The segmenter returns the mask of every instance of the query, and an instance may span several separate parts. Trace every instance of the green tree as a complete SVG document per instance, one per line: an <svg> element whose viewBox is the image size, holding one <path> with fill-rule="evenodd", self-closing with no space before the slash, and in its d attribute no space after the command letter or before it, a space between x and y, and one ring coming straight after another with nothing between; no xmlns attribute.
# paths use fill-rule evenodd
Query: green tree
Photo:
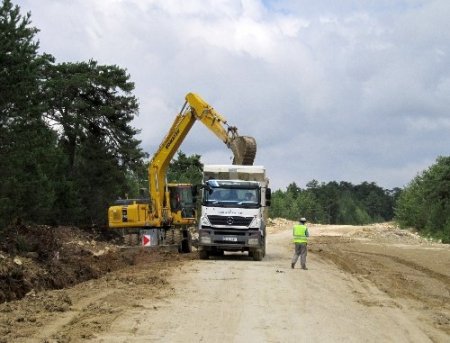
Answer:
<svg viewBox="0 0 450 343"><path fill-rule="evenodd" d="M300 211L298 216L306 217L308 221L314 222L318 223L323 221L325 214L317 199L316 195L312 192L307 190L308 191L302 191L298 199L299 203L299 207ZM297 216L296 220L300 219Z"/></svg>
<svg viewBox="0 0 450 343"><path fill-rule="evenodd" d="M130 198L148 198L149 196L148 166L148 161L145 163L143 159L139 164L135 165L133 169L127 169L125 176L126 180L126 185L123 196Z"/></svg>
<svg viewBox="0 0 450 343"><path fill-rule="evenodd" d="M398 197L399 190L388 191L379 187L374 183L363 182L362 184L354 186L353 184L344 181L338 182L321 183L315 179L306 184L305 191L292 182L285 191L277 191L273 193L272 202L272 207L270 211L270 217L276 216L283 217L288 219L297 220L299 216L304 216L313 222L331 224L363 224L392 219L394 198Z"/></svg>
<svg viewBox="0 0 450 343"><path fill-rule="evenodd" d="M65 63L50 66L46 71L46 81L44 89L47 108L45 117L52 122L59 125L60 139L62 145L69 157L71 168L75 165L78 151L77 150L88 136L102 137L107 151L116 156L122 165L133 166L144 156L139 146L140 142L134 138L138 131L130 125L138 110L137 100L131 93L135 85L129 80L130 76L122 69L114 65L99 65L96 61L90 60L89 62Z"/></svg>
<svg viewBox="0 0 450 343"><path fill-rule="evenodd" d="M171 161L168 170L168 174L167 176L168 182L181 183L201 184L202 178L203 165L200 160L201 156L197 154L192 155L188 156L180 150L175 158Z"/></svg>
<svg viewBox="0 0 450 343"><path fill-rule="evenodd" d="M395 212L396 218L400 225L404 227L409 226L414 227L419 230L432 235L443 238L444 241L450 242L450 156L445 157L438 157L435 164L415 177L405 189L401 193L397 202Z"/></svg>
<svg viewBox="0 0 450 343"><path fill-rule="evenodd" d="M333 181L326 184L322 185L320 193L319 200L325 213L326 217L325 223L330 224L337 224L339 219L337 219L339 208L339 186L337 182Z"/></svg>
<svg viewBox="0 0 450 343"><path fill-rule="evenodd" d="M56 167L63 158L55 146L55 138L43 123L38 121L32 121L24 125L14 125L9 128L10 139L9 146L3 145L1 150L2 160L2 168L0 168L0 211L0 224L4 225L16 219L47 222L51 219L52 209L56 197L55 190L57 172Z"/></svg>
<svg viewBox="0 0 450 343"><path fill-rule="evenodd" d="M297 186L298 185L294 182L290 184L289 184L286 191L287 195L293 198L293 199L297 199L301 191L301 188Z"/></svg>
<svg viewBox="0 0 450 343"><path fill-rule="evenodd" d="M119 164L115 155L108 151L107 146L104 141L105 137L89 135L80 147L79 156L76 163L74 179L79 193L80 203L83 205L82 210L82 219L81 224L89 225L96 224L106 225L107 213L107 209L110 203L117 198L117 194L121 194L123 190L127 191L126 174L125 167Z"/></svg>
<svg viewBox="0 0 450 343"><path fill-rule="evenodd" d="M368 223L372 222L372 218L370 216L365 210L363 206L355 199L350 192L344 192L340 197L339 205L339 209L337 219L337 223L356 225L368 224Z"/></svg>
<svg viewBox="0 0 450 343"><path fill-rule="evenodd" d="M2 161L0 172L0 225L4 225L18 218L26 220L45 221L49 220L55 197L56 174L56 168L64 159L56 145L56 137L41 118L41 91L43 79L43 72L53 59L48 54L38 55L39 42L34 38L38 30L31 25L30 14L21 15L19 6L15 6L8 0L4 0L0 6L0 153Z"/></svg>
<svg viewBox="0 0 450 343"><path fill-rule="evenodd" d="M22 122L41 117L38 110L39 98L39 92L42 81L42 74L44 69L53 59L49 54L38 55L39 43L34 37L39 30L31 25L31 14L27 13L24 17L20 12L20 7L12 4L10 0L3 0L0 9L0 129L4 130L18 121Z"/></svg>
<svg viewBox="0 0 450 343"><path fill-rule="evenodd" d="M39 42L35 38L38 30L31 26L30 13L22 17L19 6L13 6L10 0L3 0L0 9L0 151L2 158L2 167L0 171L0 225L4 225L16 218L45 223L99 223L105 221L108 202L133 188L130 175L135 175L142 170L144 156L135 135L139 132L130 125L138 109L137 99L131 94L134 86L125 70L113 65L100 65L92 59L88 62L54 64L54 58L47 54L38 55Z"/></svg>
<svg viewBox="0 0 450 343"><path fill-rule="evenodd" d="M286 218L285 209L285 193L281 190L276 190L276 191L272 193L271 205L269 209L269 216L272 218Z"/></svg>
<svg viewBox="0 0 450 343"><path fill-rule="evenodd" d="M397 201L395 211L396 219L402 227L412 226L418 228L424 228L426 221L426 216L424 202L425 200L422 180L420 175L412 180L404 190Z"/></svg>
<svg viewBox="0 0 450 343"><path fill-rule="evenodd" d="M74 193L75 201L71 201L75 208L67 206L68 200L61 191L59 195L64 199L58 199L57 204L61 204L61 217L74 219L76 223L89 224L103 224L106 219L106 211L109 203L118 197L122 197L126 194L135 193L136 188L132 181L131 175L137 175L142 169L144 154L139 146L140 142L134 136L139 132L130 125L138 109L137 99L131 94L134 86L125 70L117 66L101 65L91 59L89 62L65 63L49 66L46 70L47 81L43 87L46 109L44 116L58 128L59 138L59 145L67 157L67 170L63 173L66 185Z"/></svg>

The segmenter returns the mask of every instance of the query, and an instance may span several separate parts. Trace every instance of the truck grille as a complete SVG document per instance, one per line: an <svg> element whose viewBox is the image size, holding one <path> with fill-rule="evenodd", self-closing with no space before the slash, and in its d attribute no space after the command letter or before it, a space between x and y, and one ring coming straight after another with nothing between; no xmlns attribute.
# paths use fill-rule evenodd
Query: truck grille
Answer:
<svg viewBox="0 0 450 343"><path fill-rule="evenodd" d="M211 215L207 217L212 225L233 226L249 226L253 218L252 217L230 216L223 216Z"/></svg>

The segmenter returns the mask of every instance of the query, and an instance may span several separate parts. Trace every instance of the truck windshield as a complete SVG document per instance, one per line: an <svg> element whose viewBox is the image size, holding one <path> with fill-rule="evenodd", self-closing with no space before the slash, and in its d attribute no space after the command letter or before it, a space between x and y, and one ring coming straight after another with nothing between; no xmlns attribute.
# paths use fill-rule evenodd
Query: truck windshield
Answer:
<svg viewBox="0 0 450 343"><path fill-rule="evenodd" d="M259 196L259 188L248 188L226 187L213 187L205 189L204 194L203 201L204 199L204 205L210 206L227 207L258 208L260 203Z"/></svg>

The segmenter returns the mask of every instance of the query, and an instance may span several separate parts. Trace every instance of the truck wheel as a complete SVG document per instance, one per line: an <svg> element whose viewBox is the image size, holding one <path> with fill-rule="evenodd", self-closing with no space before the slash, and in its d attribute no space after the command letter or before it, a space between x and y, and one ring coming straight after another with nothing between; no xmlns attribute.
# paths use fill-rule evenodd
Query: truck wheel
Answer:
<svg viewBox="0 0 450 343"><path fill-rule="evenodd" d="M200 259L205 260L209 258L209 252L205 250L201 250L200 249L199 254Z"/></svg>
<svg viewBox="0 0 450 343"><path fill-rule="evenodd" d="M190 231L187 229L188 230L183 230L183 239L181 243L181 252L184 253L188 253L192 252L192 240Z"/></svg>
<svg viewBox="0 0 450 343"><path fill-rule="evenodd" d="M218 250L220 249L213 248L213 249L210 254L213 256L224 256L224 251L222 250Z"/></svg>
<svg viewBox="0 0 450 343"><path fill-rule="evenodd" d="M253 260L256 261L261 261L263 258L263 251L262 249L258 249L254 251L252 255L253 255Z"/></svg>

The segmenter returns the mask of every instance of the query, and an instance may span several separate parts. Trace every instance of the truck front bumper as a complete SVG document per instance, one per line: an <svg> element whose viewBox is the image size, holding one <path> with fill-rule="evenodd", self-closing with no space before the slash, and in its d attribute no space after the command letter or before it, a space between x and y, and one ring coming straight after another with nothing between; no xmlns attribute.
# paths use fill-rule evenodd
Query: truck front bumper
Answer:
<svg viewBox="0 0 450 343"><path fill-rule="evenodd" d="M199 231L199 246L208 247L216 247L225 250L246 250L249 248L257 248L261 246L263 241L260 230L249 229L245 230L239 229L224 229L202 228Z"/></svg>

